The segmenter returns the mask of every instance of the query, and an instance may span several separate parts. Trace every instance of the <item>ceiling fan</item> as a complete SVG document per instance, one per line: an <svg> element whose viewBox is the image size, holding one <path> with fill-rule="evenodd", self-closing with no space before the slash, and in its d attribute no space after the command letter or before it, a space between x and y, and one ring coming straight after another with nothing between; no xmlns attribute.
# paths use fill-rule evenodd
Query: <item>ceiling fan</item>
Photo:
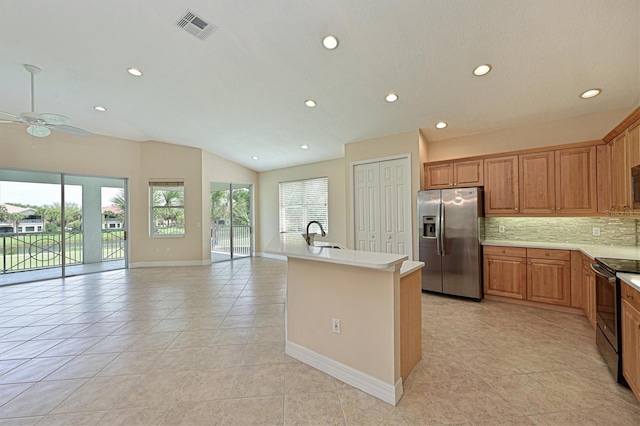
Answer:
<svg viewBox="0 0 640 426"><path fill-rule="evenodd" d="M26 130L30 135L43 138L49 136L52 130L79 136L88 136L93 135L89 132L79 128L67 125L70 120L68 117L59 114L47 113L38 114L34 112L34 76L42 70L34 65L24 64L24 68L31 74L31 112L27 112L16 115L0 111L0 116L6 116L10 118L4 120L0 118L0 123L12 123L27 124L28 126Z"/></svg>

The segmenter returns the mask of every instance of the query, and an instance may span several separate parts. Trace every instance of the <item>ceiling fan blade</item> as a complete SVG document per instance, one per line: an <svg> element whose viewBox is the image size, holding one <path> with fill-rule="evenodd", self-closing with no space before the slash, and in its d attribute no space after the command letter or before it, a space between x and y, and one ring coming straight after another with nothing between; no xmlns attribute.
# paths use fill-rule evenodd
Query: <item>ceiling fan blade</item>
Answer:
<svg viewBox="0 0 640 426"><path fill-rule="evenodd" d="M73 135L80 136L90 136L93 134L87 131L76 127L65 125L49 125L46 127L48 127L54 130Z"/></svg>
<svg viewBox="0 0 640 426"><path fill-rule="evenodd" d="M22 121L10 120L0 120L0 123L23 123Z"/></svg>
<svg viewBox="0 0 640 426"><path fill-rule="evenodd" d="M38 125L31 125L26 128L27 132L33 136L43 138L49 136L51 132L47 127Z"/></svg>
<svg viewBox="0 0 640 426"><path fill-rule="evenodd" d="M39 118L43 120L48 124L55 125L64 125L68 123L69 123L70 119L67 117L62 115L50 113L43 113L38 115L38 119Z"/></svg>
<svg viewBox="0 0 640 426"><path fill-rule="evenodd" d="M20 120L20 116L19 116L12 114L0 111L0 115L2 115L14 118Z"/></svg>

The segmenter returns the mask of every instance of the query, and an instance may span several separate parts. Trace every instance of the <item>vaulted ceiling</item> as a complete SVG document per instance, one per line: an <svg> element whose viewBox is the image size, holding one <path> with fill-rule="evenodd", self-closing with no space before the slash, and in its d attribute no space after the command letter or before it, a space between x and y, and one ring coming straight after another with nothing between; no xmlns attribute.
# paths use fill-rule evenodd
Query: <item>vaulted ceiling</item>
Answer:
<svg viewBox="0 0 640 426"><path fill-rule="evenodd" d="M71 124L95 133L134 140L154 140L199 147L258 171L278 168L342 157L345 143L422 128L427 140L435 141L503 128L637 106L640 100L640 1L634 0L315 0L169 1L3 0L0 6L0 110L16 114L30 110L29 75L21 65L30 63L43 69L36 77L35 110L70 116ZM188 8L218 29L203 41L175 25ZM320 42L327 33L338 36L339 47L327 51ZM583 101L578 95L590 88L602 88L602 95ZM491 63L492 71L482 78L472 75L474 67ZM126 72L128 67L137 67L145 74L137 79ZM400 96L394 104L384 101L390 91ZM438 121L448 122L448 127L438 131L434 126ZM317 101L315 109L304 106L307 98ZM106 107L106 113L93 110L96 104Z"/></svg>

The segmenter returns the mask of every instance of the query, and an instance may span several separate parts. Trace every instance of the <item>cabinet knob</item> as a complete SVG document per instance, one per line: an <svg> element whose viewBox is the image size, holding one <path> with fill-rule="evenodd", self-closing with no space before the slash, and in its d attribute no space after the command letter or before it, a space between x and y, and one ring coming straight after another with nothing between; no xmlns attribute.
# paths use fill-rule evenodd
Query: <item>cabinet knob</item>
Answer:
<svg viewBox="0 0 640 426"><path fill-rule="evenodd" d="M455 186L458 184L456 183L452 184Z"/></svg>
<svg viewBox="0 0 640 426"><path fill-rule="evenodd" d="M627 293L626 297L627 295L627 299L628 298L632 299L633 297L634 296L630 293Z"/></svg>
<svg viewBox="0 0 640 426"><path fill-rule="evenodd" d="M520 262L523 264L526 264L526 262L524 261Z"/></svg>
<svg viewBox="0 0 640 426"><path fill-rule="evenodd" d="M553 211L554 209L554 207L552 207L549 209Z"/></svg>
<svg viewBox="0 0 640 426"><path fill-rule="evenodd" d="M515 211L519 211L518 210L517 206L516 208L514 208Z"/></svg>
<svg viewBox="0 0 640 426"><path fill-rule="evenodd" d="M556 207L557 212L558 211L562 209L560 207Z"/></svg>
<svg viewBox="0 0 640 426"><path fill-rule="evenodd" d="M528 262L528 265L531 265L532 263L533 262Z"/></svg>

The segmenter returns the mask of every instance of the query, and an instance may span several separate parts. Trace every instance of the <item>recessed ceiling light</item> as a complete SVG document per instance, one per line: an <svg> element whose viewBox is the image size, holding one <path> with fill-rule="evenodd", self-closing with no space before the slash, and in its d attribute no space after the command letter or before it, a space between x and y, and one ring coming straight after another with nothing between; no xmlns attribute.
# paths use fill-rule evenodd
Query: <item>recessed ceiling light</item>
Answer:
<svg viewBox="0 0 640 426"><path fill-rule="evenodd" d="M332 35L328 35L323 38L322 43L325 48L329 50L333 50L334 49L338 46L339 43L338 38Z"/></svg>
<svg viewBox="0 0 640 426"><path fill-rule="evenodd" d="M594 97L600 94L601 93L601 89L596 89L591 89L584 92L580 95L580 98L585 99L589 99Z"/></svg>
<svg viewBox="0 0 640 426"><path fill-rule="evenodd" d="M389 93L385 98L386 101L392 103L398 100L398 95L394 93Z"/></svg>
<svg viewBox="0 0 640 426"><path fill-rule="evenodd" d="M309 99L305 101L305 105L310 108L312 108L316 106L318 104L313 100Z"/></svg>
<svg viewBox="0 0 640 426"><path fill-rule="evenodd" d="M447 127L449 125L445 122L439 122L434 126L438 129L443 129Z"/></svg>
<svg viewBox="0 0 640 426"><path fill-rule="evenodd" d="M136 68L128 68L128 70L127 70L130 74L134 76L139 77L143 75L142 71Z"/></svg>
<svg viewBox="0 0 640 426"><path fill-rule="evenodd" d="M94 108L96 111L105 112L106 110L106 108L102 106L94 106Z"/></svg>
<svg viewBox="0 0 640 426"><path fill-rule="evenodd" d="M492 68L491 65L487 64L484 64L480 65L474 69L473 74L477 76L483 76L490 72Z"/></svg>
<svg viewBox="0 0 640 426"><path fill-rule="evenodd" d="M301 145L300 144L300 148L304 150L310 149L309 148L309 146L305 144Z"/></svg>
<svg viewBox="0 0 640 426"><path fill-rule="evenodd" d="M254 160L258 160L260 158L257 156L252 156L253 161Z"/></svg>

